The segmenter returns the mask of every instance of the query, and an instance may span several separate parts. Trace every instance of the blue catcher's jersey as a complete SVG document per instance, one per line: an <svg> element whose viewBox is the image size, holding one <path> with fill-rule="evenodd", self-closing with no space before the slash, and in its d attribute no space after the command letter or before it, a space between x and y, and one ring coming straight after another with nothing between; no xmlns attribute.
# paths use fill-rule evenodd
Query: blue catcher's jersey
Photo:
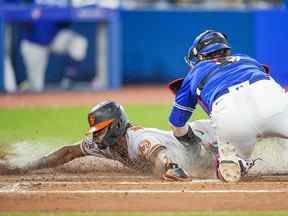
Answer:
<svg viewBox="0 0 288 216"><path fill-rule="evenodd" d="M265 78L267 75L264 71L263 66L254 59L246 55L237 54L239 55L234 55L223 58L201 61L195 65L191 72L188 73L183 82L180 89L177 91L173 108L169 118L170 122L177 127L183 127L192 114L196 106L198 101L204 110L209 114L212 109L212 105L217 96L232 86L249 80Z"/></svg>

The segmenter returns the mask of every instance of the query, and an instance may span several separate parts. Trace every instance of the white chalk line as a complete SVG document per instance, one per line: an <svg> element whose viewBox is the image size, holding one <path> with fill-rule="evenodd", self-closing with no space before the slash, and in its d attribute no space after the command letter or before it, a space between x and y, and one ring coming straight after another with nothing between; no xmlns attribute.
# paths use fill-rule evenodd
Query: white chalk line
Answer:
<svg viewBox="0 0 288 216"><path fill-rule="evenodd" d="M269 193L288 193L288 189L272 190L262 190L264 189L258 190L220 190L222 189L216 190L146 190L142 189L140 190L77 190L73 191L55 190L44 191L40 190L34 191L28 191L22 190L10 191L0 190L0 195L3 194L22 194L22 195L37 194L39 195L46 194L95 194L99 193L104 194L110 194L108 193L115 194L113 193L122 194L160 194L183 193L181 194L188 193L202 194L217 193Z"/></svg>
<svg viewBox="0 0 288 216"><path fill-rule="evenodd" d="M12 184L6 185L3 187L1 187L0 192L1 194L1 191L13 192L17 191L21 189L21 187L20 183L16 183Z"/></svg>
<svg viewBox="0 0 288 216"><path fill-rule="evenodd" d="M210 183L221 183L221 181L216 179L199 179L197 180L188 181L182 182L171 182L155 180L156 181L143 181L139 182L129 181L122 181L118 182L110 181L105 182L93 181L67 181L41 181L37 180L33 181L28 181L30 180L23 181L23 183L30 183L31 185L40 183L43 185L51 185L49 184L58 185L67 184L72 185L76 185L95 184L100 183L103 185L107 184L120 185L169 185L176 184L180 185L189 184ZM0 182L0 184L7 184L7 182Z"/></svg>
<svg viewBox="0 0 288 216"><path fill-rule="evenodd" d="M22 184L28 184L32 186L40 183L42 185L63 185L67 184L72 185L79 185L94 184L109 185L113 184L114 185L186 185L214 183L223 183L219 180L215 179L199 179L195 180L182 182L178 182L158 181L160 180L152 181L140 181L142 182L136 181L122 181L118 182L110 181L103 182L95 181L81 181L77 182L73 181L41 181L37 180L33 181L28 181L28 180L15 183L10 183L8 186L7 182L2 182L1 180L0 185L6 185L3 187L7 187L11 188L13 184L17 184L18 188Z"/></svg>
<svg viewBox="0 0 288 216"><path fill-rule="evenodd" d="M220 189L214 190L192 189L165 190L139 189L118 189L120 190L111 189L81 190L53 190L26 190L21 183L14 183L0 188L0 194L17 194L28 195L37 194L41 195L46 194L97 194L116 194L114 193L121 194L157 194L186 193L204 194L215 193L272 193L288 193L288 189L258 189L254 190L246 189L241 189L237 190L233 189Z"/></svg>
<svg viewBox="0 0 288 216"><path fill-rule="evenodd" d="M208 190L196 189L192 190L186 189L171 190L135 189L122 189L116 190L112 189L80 190L74 190L70 191L64 190L30 190L24 187L28 185L28 188L34 184L40 183L44 185L49 184L55 184L59 185L64 184L74 184L74 185L86 183L92 183L90 182L54 182L56 181L48 182L40 182L34 181L36 182L19 182L11 184L11 183L0 188L0 194L16 194L14 193L23 194L28 194L26 195L33 194L95 194L99 193L104 194L114 193L121 194L161 194L168 193L166 194L177 193L193 193L197 194L222 193L288 193L288 189L258 189L254 190L246 189L241 189L237 190L233 189L226 189ZM111 182L115 185L161 185L168 185L172 183L179 184L179 182L129 182L123 181L125 182ZM180 183L181 185L186 184L190 185L200 183L222 183L218 180L214 179L197 179L199 180L194 180L190 182L184 182ZM98 181L93 183L99 183ZM110 181L106 184L111 183ZM103 185L103 182L100 183Z"/></svg>

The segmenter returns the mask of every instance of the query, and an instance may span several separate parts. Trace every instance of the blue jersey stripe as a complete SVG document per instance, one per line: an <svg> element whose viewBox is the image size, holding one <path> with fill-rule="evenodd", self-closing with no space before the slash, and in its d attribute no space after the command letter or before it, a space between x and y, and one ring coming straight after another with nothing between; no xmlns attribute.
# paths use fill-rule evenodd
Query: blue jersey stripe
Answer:
<svg viewBox="0 0 288 216"><path fill-rule="evenodd" d="M174 106L181 110L187 111L192 113L194 110L194 108L183 106L179 104L178 105L175 101Z"/></svg>

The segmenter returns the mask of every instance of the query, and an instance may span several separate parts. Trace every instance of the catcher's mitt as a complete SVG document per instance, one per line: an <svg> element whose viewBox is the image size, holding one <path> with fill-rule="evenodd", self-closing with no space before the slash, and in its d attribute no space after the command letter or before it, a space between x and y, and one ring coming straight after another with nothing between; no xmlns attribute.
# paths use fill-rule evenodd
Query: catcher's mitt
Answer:
<svg viewBox="0 0 288 216"><path fill-rule="evenodd" d="M191 178L186 171L179 167L178 164L174 163L167 163L165 167L164 173L162 175L162 179L169 181L191 181Z"/></svg>

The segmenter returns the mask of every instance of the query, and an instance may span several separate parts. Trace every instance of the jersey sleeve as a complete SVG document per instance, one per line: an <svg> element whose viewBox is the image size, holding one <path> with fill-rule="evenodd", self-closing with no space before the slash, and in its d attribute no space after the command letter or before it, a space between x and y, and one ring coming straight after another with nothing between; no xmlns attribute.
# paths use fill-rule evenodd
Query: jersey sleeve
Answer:
<svg viewBox="0 0 288 216"><path fill-rule="evenodd" d="M188 121L192 114L195 109L197 102L197 96L191 90L191 80L189 76L187 79L186 77L181 87L177 92L172 110L170 114L169 119L170 123L176 127L183 127L187 121Z"/></svg>
<svg viewBox="0 0 288 216"><path fill-rule="evenodd" d="M80 145L81 150L84 155L95 155L93 156L98 155L96 156L102 155L102 153L99 148L95 142L93 142L92 136L87 136L89 137L85 137L82 141Z"/></svg>
<svg viewBox="0 0 288 216"><path fill-rule="evenodd" d="M150 136L148 137L143 138L145 139L139 139L138 141L137 150L137 154L141 159L150 160L151 162L151 159L154 153L162 149L163 149L167 148L163 145L161 145L161 143L157 138Z"/></svg>

